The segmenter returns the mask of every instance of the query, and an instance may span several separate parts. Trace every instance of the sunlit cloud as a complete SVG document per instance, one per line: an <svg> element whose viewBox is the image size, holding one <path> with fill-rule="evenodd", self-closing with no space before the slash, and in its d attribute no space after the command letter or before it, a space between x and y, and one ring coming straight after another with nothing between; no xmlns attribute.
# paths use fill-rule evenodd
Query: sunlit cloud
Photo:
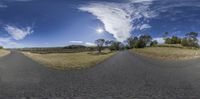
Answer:
<svg viewBox="0 0 200 99"><path fill-rule="evenodd" d="M87 46L96 46L96 44L95 43L87 42L84 44Z"/></svg>
<svg viewBox="0 0 200 99"><path fill-rule="evenodd" d="M7 48L15 48L20 47L20 44L17 43L12 40L12 38L8 37L0 37L0 46L3 46Z"/></svg>
<svg viewBox="0 0 200 99"><path fill-rule="evenodd" d="M152 27L148 24L144 24L140 26L139 29L141 30L150 28Z"/></svg>
<svg viewBox="0 0 200 99"><path fill-rule="evenodd" d="M100 34L104 33L104 29L102 28L97 28L96 31L99 35Z"/></svg>
<svg viewBox="0 0 200 99"><path fill-rule="evenodd" d="M74 44L78 44L88 46L96 46L96 44L91 42L78 41L69 41L69 43Z"/></svg>
<svg viewBox="0 0 200 99"><path fill-rule="evenodd" d="M31 26L30 28L29 26L24 28L19 28L15 26L7 25L8 26L4 27L5 31L7 31L7 33L11 35L15 40L20 40L24 39L27 35L29 35L34 32Z"/></svg>
<svg viewBox="0 0 200 99"><path fill-rule="evenodd" d="M146 3L144 2L151 3L152 1L156 1L154 0L129 0L130 2L137 3Z"/></svg>
<svg viewBox="0 0 200 99"><path fill-rule="evenodd" d="M68 41L71 43L79 44L83 44L85 42L81 41Z"/></svg>
<svg viewBox="0 0 200 99"><path fill-rule="evenodd" d="M138 0L127 3L113 3L105 2L91 3L87 5L84 5L79 8L80 10L88 12L92 14L98 18L104 25L105 31L106 31L114 36L114 39L115 37L117 41L121 41L121 42L125 40L129 37L131 36L131 32L135 29L137 29L133 27L137 27L138 25L142 26L140 29L146 29L147 27L150 28L150 25L146 25L149 23L145 23L148 19L155 17L156 15L157 14L150 10L149 9L149 4L151 3L142 3L145 2L152 2L152 0L145 0L139 1L141 0ZM146 24L144 28L141 23L142 23ZM133 4L136 3L138 4Z"/></svg>
<svg viewBox="0 0 200 99"><path fill-rule="evenodd" d="M165 42L163 37L157 37L159 38L154 38L152 39L158 41L159 44L164 44L164 42Z"/></svg>

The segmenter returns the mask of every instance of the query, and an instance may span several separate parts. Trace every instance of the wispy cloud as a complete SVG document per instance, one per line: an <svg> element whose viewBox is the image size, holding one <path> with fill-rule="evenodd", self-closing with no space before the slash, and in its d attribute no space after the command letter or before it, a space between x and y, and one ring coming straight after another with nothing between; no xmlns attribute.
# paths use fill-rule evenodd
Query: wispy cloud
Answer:
<svg viewBox="0 0 200 99"><path fill-rule="evenodd" d="M2 1L0 0L0 8L7 8L8 6L8 2L29 2L34 0L8 0Z"/></svg>
<svg viewBox="0 0 200 99"><path fill-rule="evenodd" d="M7 8L7 5L3 4L0 4L0 8Z"/></svg>
<svg viewBox="0 0 200 99"><path fill-rule="evenodd" d="M95 43L87 42L84 44L87 46L96 46L96 44Z"/></svg>
<svg viewBox="0 0 200 99"><path fill-rule="evenodd" d="M12 40L12 38L8 37L2 38L4 37L0 37L0 45L5 47L8 48L13 48L20 47L20 45Z"/></svg>
<svg viewBox="0 0 200 99"><path fill-rule="evenodd" d="M30 28L29 26L24 28L19 28L15 26L8 25L5 27L4 28L8 33L9 34L16 40L20 40L24 39L27 35L29 35L34 32L31 26Z"/></svg>
<svg viewBox="0 0 200 99"><path fill-rule="evenodd" d="M70 43L81 44L85 42L82 41L69 41Z"/></svg>
<svg viewBox="0 0 200 99"><path fill-rule="evenodd" d="M144 24L140 26L139 29L142 30L147 29L152 27L148 24Z"/></svg>
<svg viewBox="0 0 200 99"><path fill-rule="evenodd" d="M96 44L91 42L78 41L69 41L69 43L74 44L79 44L87 46L96 46Z"/></svg>
<svg viewBox="0 0 200 99"><path fill-rule="evenodd" d="M151 3L156 0L129 0L130 2L137 3L146 3L144 2L149 3Z"/></svg>
<svg viewBox="0 0 200 99"><path fill-rule="evenodd" d="M32 0L7 0L7 1L20 2L25 2L34 1Z"/></svg>
<svg viewBox="0 0 200 99"><path fill-rule="evenodd" d="M147 25L147 20L156 16L156 13L155 13L149 9L149 5L151 4L152 0L131 0L131 2L127 3L117 3L101 2L91 3L87 5L84 5L79 8L80 10L88 12L92 14L98 18L104 25L105 30L109 33L113 35L118 41L123 41L132 35L130 34L134 29L138 29L133 27L137 27L138 25L143 26L139 29L145 29L147 28L142 25L145 24L150 28L150 25Z"/></svg>

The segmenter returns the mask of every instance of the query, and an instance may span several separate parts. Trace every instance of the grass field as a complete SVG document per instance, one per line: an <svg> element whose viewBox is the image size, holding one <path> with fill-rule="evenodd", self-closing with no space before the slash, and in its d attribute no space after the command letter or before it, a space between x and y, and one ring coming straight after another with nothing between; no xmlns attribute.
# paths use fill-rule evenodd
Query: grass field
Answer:
<svg viewBox="0 0 200 99"><path fill-rule="evenodd" d="M98 54L89 52L71 53L58 53L42 54L32 53L28 52L24 52L25 55L40 63L41 63L51 68L63 70L74 69L80 69L89 67L99 63L100 62L110 57L116 53L114 52L110 52L106 51L106 52L102 54Z"/></svg>
<svg viewBox="0 0 200 99"><path fill-rule="evenodd" d="M58 53L71 53L84 52L89 51L89 48L74 49L65 49L61 47L59 48L54 47L56 48L29 48L25 49L27 48L21 49L17 49L21 51L35 53L39 54L43 54Z"/></svg>
<svg viewBox="0 0 200 99"><path fill-rule="evenodd" d="M2 57L8 55L10 52L11 51L0 49L0 57Z"/></svg>
<svg viewBox="0 0 200 99"><path fill-rule="evenodd" d="M184 60L189 59L196 58L200 57L200 50L198 49L193 49L179 48L163 47L147 47L149 48L138 49L134 49L131 51L142 55L143 55L155 58L163 59L168 60Z"/></svg>

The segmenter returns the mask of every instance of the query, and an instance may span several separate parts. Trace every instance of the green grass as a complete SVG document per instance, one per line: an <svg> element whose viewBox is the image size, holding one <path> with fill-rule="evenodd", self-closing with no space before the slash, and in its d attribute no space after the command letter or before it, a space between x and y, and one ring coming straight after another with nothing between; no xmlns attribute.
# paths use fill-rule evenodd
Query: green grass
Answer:
<svg viewBox="0 0 200 99"><path fill-rule="evenodd" d="M169 60L182 60L196 58L200 57L200 50L198 49L193 49L181 48L165 47L147 47L149 48L137 49L133 49L132 52L137 53L141 55L147 56L150 57L162 59Z"/></svg>
<svg viewBox="0 0 200 99"><path fill-rule="evenodd" d="M89 52L71 53L58 53L42 54L38 54L34 53L24 52L24 54L34 60L51 68L62 70L77 69L87 68L94 65L99 63L115 54L115 52L104 51L103 54L98 54L95 52Z"/></svg>

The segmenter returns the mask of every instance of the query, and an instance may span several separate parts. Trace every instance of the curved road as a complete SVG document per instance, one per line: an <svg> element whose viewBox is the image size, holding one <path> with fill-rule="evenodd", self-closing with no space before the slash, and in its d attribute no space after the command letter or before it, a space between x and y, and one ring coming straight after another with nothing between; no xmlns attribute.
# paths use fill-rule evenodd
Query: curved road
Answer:
<svg viewBox="0 0 200 99"><path fill-rule="evenodd" d="M176 62L170 61L166 62L143 57L124 51L112 57L98 65L91 68L77 71L63 71L53 70L45 67L35 62L18 52L13 52L9 55L2 58L0 58L0 99L36 99L40 98L45 99L107 99L199 99L200 95L200 59L193 60L187 61L182 61Z"/></svg>

